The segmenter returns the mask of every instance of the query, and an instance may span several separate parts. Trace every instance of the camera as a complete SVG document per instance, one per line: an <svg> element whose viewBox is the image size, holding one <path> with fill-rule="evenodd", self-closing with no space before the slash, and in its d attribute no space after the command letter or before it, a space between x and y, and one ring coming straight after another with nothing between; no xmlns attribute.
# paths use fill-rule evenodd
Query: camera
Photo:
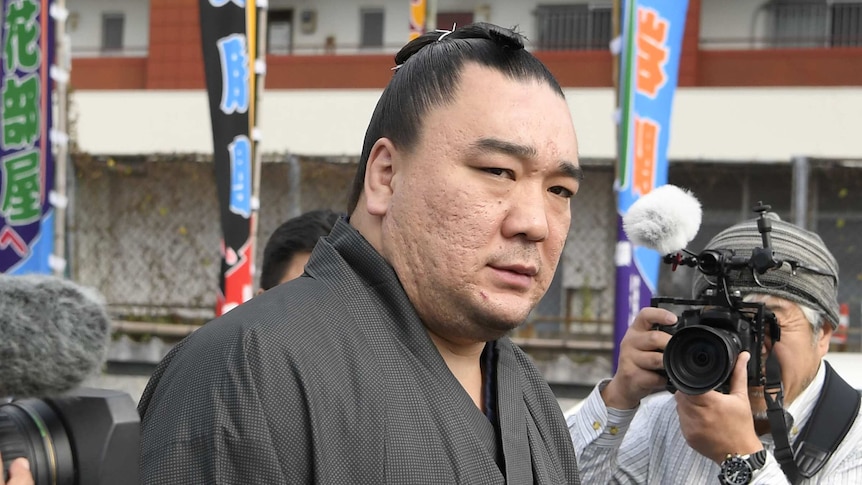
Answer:
<svg viewBox="0 0 862 485"><path fill-rule="evenodd" d="M0 449L6 474L13 459L23 456L29 458L31 471L36 485L48 484L63 485L102 485L126 483L139 483L139 418L132 397L125 392L103 389L77 388L61 396L42 399L23 399L0 405Z"/></svg>
<svg viewBox="0 0 862 485"><path fill-rule="evenodd" d="M698 300L659 296L651 299L651 305L655 307L666 304L690 307L679 314L677 323L670 326L654 325L653 329L667 332L672 335L663 353L664 373L668 380L667 389L672 392L679 391L693 396L715 390L728 394L730 378L740 352L747 351L752 355L747 365L749 386L760 386L766 383L762 351L766 335L775 342L781 337L775 315L760 302L746 302L738 291L729 291L732 275L750 270L755 280L768 271L782 266L783 262L775 258L770 241L771 223L766 213L771 207L760 202L753 211L760 214L757 223L763 246L752 248L750 256L740 256L729 250L707 250L695 255L689 252L665 255L662 262L672 265L674 270L680 265L694 267L711 282Z"/></svg>

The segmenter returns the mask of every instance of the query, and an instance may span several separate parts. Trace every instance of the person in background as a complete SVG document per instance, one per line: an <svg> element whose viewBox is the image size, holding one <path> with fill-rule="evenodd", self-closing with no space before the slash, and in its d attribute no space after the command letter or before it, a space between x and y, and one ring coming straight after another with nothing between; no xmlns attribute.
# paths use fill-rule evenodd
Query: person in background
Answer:
<svg viewBox="0 0 862 485"><path fill-rule="evenodd" d="M737 290L746 302L762 302L775 317L780 332L777 339L767 331L761 358L773 355L779 364L784 398L784 430L775 430L769 417L763 386L748 388L747 364L751 355L742 351L732 374L729 394L713 391L698 395L663 393L645 400L646 396L666 386L667 379L655 370L664 369L662 353L671 337L666 332L653 331L653 324L670 325L678 318L663 308L643 308L621 341L618 370L612 379L601 382L568 420L583 480L587 483L675 483L774 484L797 483L839 484L862 483L862 419L858 419L858 393L845 383L850 399L829 400L826 383L841 379L823 359L829 349L830 339L839 322L837 261L817 234L780 220L773 214L767 214L771 221L772 250L783 265L756 277L750 268L730 273L728 295ZM853 422L820 470L813 469L791 482L778 460L776 445L784 436L798 457L800 442L809 442L806 426L819 407L830 415L845 407ZM712 239L705 250L731 251L738 257L748 258L762 243L756 219L730 226ZM698 298L709 286L705 275L698 273L692 292ZM818 449L813 455L821 455L828 450ZM815 425L812 434L824 431Z"/></svg>
<svg viewBox="0 0 862 485"><path fill-rule="evenodd" d="M572 200L582 180L577 141L569 106L554 76L525 46L519 33L481 22L449 31L428 32L407 44L395 57L396 66L369 122L346 217L316 244L302 276L271 289L207 324L176 345L155 370L138 406L142 419L142 475L145 483L508 484L575 484L579 482L573 446L558 402L532 360L505 335L524 322L553 279L570 228Z"/></svg>
<svg viewBox="0 0 862 485"><path fill-rule="evenodd" d="M281 224L270 236L264 249L263 260L261 270L259 294L277 285L295 278L301 275L315 245L320 238L329 234L333 226L340 216L336 211L323 209L310 211L290 219Z"/></svg>

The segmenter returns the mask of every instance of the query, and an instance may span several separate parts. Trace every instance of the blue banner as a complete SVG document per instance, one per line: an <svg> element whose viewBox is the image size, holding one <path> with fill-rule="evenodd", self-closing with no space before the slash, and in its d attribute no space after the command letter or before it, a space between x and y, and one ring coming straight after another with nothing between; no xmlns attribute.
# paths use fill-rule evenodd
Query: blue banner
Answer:
<svg viewBox="0 0 862 485"><path fill-rule="evenodd" d="M54 185L54 164L49 136L52 123L50 66L53 62L54 40L54 23L49 14L51 0L2 0L2 54L0 64L0 105L2 109L0 137L0 272L13 274L40 273L50 274L49 258L53 251L53 212L48 196Z"/></svg>
<svg viewBox="0 0 862 485"><path fill-rule="evenodd" d="M650 299L657 289L660 256L656 251L631 245L622 229L622 218L635 201L655 188L667 183L668 164L667 155L673 97L676 89L680 56L688 2L684 0L626 0L622 10L622 47L620 55L620 117L617 178L615 182L618 198L618 241L616 251L615 346L614 365L618 362L619 343L638 311L650 304Z"/></svg>

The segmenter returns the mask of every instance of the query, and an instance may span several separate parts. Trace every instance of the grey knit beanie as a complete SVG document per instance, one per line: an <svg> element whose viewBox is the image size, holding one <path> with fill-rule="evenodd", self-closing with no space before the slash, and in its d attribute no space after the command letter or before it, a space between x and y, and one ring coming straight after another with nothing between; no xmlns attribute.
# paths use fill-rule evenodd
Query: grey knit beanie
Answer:
<svg viewBox="0 0 862 485"><path fill-rule="evenodd" d="M750 270L731 272L728 283L730 291L738 290L744 295L750 293L759 293L777 296L822 311L835 329L838 325L839 313L837 278L839 273L837 262L818 235L787 222L779 220L776 214L769 213L772 227L771 242L776 259L799 262L804 266L834 275L836 279L799 268L794 276L788 264L757 276L763 287L755 282ZM719 250L733 250L737 256L750 257L753 248L764 246L757 225L757 220L753 219L727 228L714 237L704 249ZM697 298L710 284L702 273L697 272L692 293Z"/></svg>

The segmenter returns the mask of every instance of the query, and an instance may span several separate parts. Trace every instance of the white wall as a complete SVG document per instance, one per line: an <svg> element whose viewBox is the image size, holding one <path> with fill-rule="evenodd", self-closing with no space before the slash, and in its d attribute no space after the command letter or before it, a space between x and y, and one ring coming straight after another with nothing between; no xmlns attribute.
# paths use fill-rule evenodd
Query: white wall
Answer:
<svg viewBox="0 0 862 485"><path fill-rule="evenodd" d="M857 389L862 390L862 353L854 353L830 352L825 357L840 376L852 386Z"/></svg>
<svg viewBox="0 0 862 485"><path fill-rule="evenodd" d="M669 153L671 159L697 160L786 161L797 155L862 159L862 138L859 134L859 115L862 111L862 88L782 88L712 89L680 89L675 102ZM201 91L78 91L72 96L78 113L77 134L80 148L93 154L208 153L212 151L209 115L205 92ZM376 90L281 90L264 92L261 109L264 152L289 152L307 155L358 155L367 124L380 92ZM614 156L613 94L611 89L566 89L579 139L581 157L610 158Z"/></svg>
<svg viewBox="0 0 862 485"><path fill-rule="evenodd" d="M327 36L334 36L339 54L361 52L357 47L360 41L360 10L366 8L384 8L384 51L395 53L409 38L409 0L366 0L356 1L334 0L271 0L268 5L271 10L292 8L294 12L294 35L293 40L296 54L320 54ZM312 34L302 34L299 24L299 15L302 10L315 10L317 17L317 27ZM372 52L381 52L378 48Z"/></svg>
<svg viewBox="0 0 862 485"><path fill-rule="evenodd" d="M69 31L73 55L95 55L100 51L102 35L102 13L125 13L123 45L125 49L124 55L131 56L145 55L149 44L149 1L143 0L70 0L65 3L72 17L77 17L77 25Z"/></svg>

